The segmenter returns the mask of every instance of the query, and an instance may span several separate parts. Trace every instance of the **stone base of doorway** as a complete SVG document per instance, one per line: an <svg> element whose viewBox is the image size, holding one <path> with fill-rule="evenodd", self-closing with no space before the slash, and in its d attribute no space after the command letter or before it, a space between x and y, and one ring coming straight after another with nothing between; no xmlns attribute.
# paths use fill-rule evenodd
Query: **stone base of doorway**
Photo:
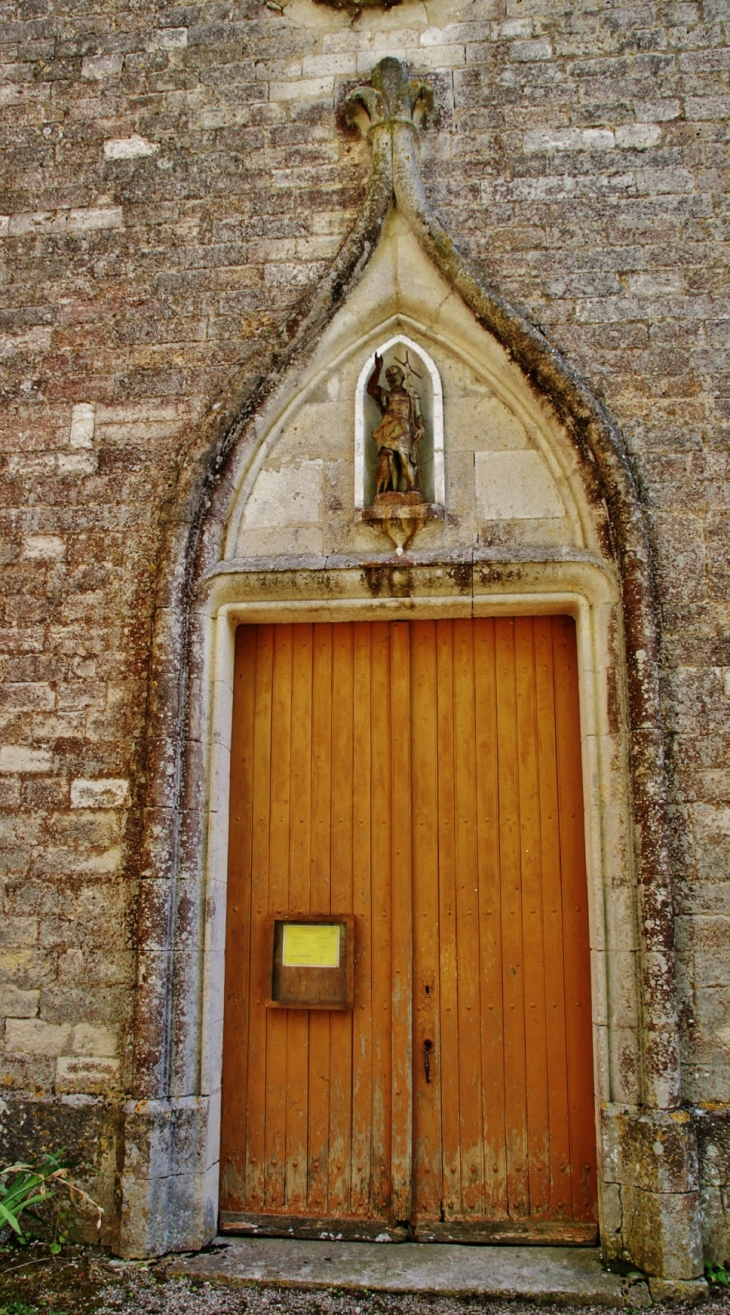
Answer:
<svg viewBox="0 0 730 1315"><path fill-rule="evenodd" d="M336 1289L340 1291L508 1299L579 1306L642 1307L673 1299L690 1305L708 1298L706 1281L676 1282L622 1276L604 1271L597 1249L568 1247L464 1246L449 1244L380 1243L220 1237L203 1253L179 1257L164 1263L167 1276L185 1276L236 1287L257 1286L313 1290Z"/></svg>

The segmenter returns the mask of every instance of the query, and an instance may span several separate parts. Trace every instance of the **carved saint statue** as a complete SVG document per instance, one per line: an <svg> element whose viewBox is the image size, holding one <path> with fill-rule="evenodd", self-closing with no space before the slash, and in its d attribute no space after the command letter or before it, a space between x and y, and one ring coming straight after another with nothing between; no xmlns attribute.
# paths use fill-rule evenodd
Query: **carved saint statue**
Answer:
<svg viewBox="0 0 730 1315"><path fill-rule="evenodd" d="M382 421L371 433L378 452L378 463L375 476L375 495L386 493L421 493L418 453L418 444L425 434L419 399L412 381L413 372L406 356L405 366L390 365L385 372L388 389L379 384L384 359L376 353L373 371L367 384L367 393L374 400L382 414Z"/></svg>

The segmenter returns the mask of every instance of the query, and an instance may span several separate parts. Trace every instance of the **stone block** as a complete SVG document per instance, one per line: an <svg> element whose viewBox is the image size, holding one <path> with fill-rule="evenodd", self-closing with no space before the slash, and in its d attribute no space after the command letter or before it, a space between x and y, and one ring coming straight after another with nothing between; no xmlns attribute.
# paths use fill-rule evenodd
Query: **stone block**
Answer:
<svg viewBox="0 0 730 1315"><path fill-rule="evenodd" d="M678 118L681 112L681 104L678 98L670 98L658 100L635 100L634 110L638 122L665 122Z"/></svg>
<svg viewBox="0 0 730 1315"><path fill-rule="evenodd" d="M73 1028L72 1047L74 1055L98 1058L108 1058L115 1057L117 1053L117 1037L115 1032L107 1026L83 1022Z"/></svg>
<svg viewBox="0 0 730 1315"><path fill-rule="evenodd" d="M116 160L137 159L154 155L159 149L159 144L150 141L137 134L135 134L128 138L116 138L104 140L104 157L109 160Z"/></svg>
<svg viewBox="0 0 730 1315"><path fill-rule="evenodd" d="M91 779L77 778L71 782L71 807L77 809L111 809L123 807L129 802L129 781L125 779Z"/></svg>
<svg viewBox="0 0 730 1315"><path fill-rule="evenodd" d="M25 538L23 545L23 556L31 560L63 560L66 550L66 542L63 537L56 535L30 535Z"/></svg>
<svg viewBox="0 0 730 1315"><path fill-rule="evenodd" d="M77 403L73 408L71 424L69 432L69 447L79 449L93 448L95 429L95 418L96 408L95 403Z"/></svg>
<svg viewBox="0 0 730 1315"><path fill-rule="evenodd" d="M89 232L109 229L124 228L123 209L118 206L105 206L101 207L84 207L68 211L67 225L68 231Z"/></svg>
<svg viewBox="0 0 730 1315"><path fill-rule="evenodd" d="M95 453L89 452L71 452L69 453L60 453L57 459L57 467L60 475L82 476L95 474L97 468L97 457Z"/></svg>
<svg viewBox="0 0 730 1315"><path fill-rule="evenodd" d="M53 767L53 755L49 750L20 745L6 745L0 747L0 772L16 773L20 774L50 772Z"/></svg>
<svg viewBox="0 0 730 1315"><path fill-rule="evenodd" d="M613 131L606 129L596 129L563 128L559 129L533 129L524 134L524 148L526 152L559 152L612 150L617 142Z"/></svg>
<svg viewBox="0 0 730 1315"><path fill-rule="evenodd" d="M40 991L36 989L26 990L21 989L11 983L0 984L0 1016L8 1018L36 1018L39 1009Z"/></svg>
<svg viewBox="0 0 730 1315"><path fill-rule="evenodd" d="M150 37L149 44L151 49L168 50L184 49L188 43L188 27L180 27L166 27L154 30Z"/></svg>
<svg viewBox="0 0 730 1315"><path fill-rule="evenodd" d="M542 37L532 40L515 40L510 47L510 56L512 60L523 63L550 60L553 52L550 38Z"/></svg>
<svg viewBox="0 0 730 1315"><path fill-rule="evenodd" d="M166 1210L168 1182L166 1178L148 1180L132 1175L122 1181L123 1195L113 1240L113 1249L117 1254L129 1259L165 1254L167 1250Z"/></svg>
<svg viewBox="0 0 730 1315"><path fill-rule="evenodd" d="M709 1292L707 1283L704 1277L688 1280L651 1277L648 1281L652 1300L654 1304L661 1304L668 1303L689 1306L704 1304L709 1298Z"/></svg>
<svg viewBox="0 0 730 1315"><path fill-rule="evenodd" d="M699 1224L699 1177L695 1128L691 1114L686 1110L645 1112L641 1114L618 1107L605 1107L602 1111L603 1175L606 1182L618 1184L620 1196L620 1232L614 1232L613 1241L605 1240L615 1255L620 1242L635 1264L650 1274L668 1278L693 1279L702 1274L702 1248Z"/></svg>
<svg viewBox="0 0 730 1315"><path fill-rule="evenodd" d="M724 1102L716 1108L701 1108L696 1111L696 1116L700 1171L701 1207L701 1226L705 1259L709 1262L730 1268L730 1229L726 1204L730 1196L730 1111Z"/></svg>
<svg viewBox="0 0 730 1315"><path fill-rule="evenodd" d="M494 22L491 26L491 35L493 40L512 40L532 37L534 24L532 17L512 18L499 22Z"/></svg>
<svg viewBox="0 0 730 1315"><path fill-rule="evenodd" d="M16 709L20 711L37 710L50 710L55 707L56 699L54 691L48 683L42 682L16 682L6 681L0 689L0 708L7 709Z"/></svg>
<svg viewBox="0 0 730 1315"><path fill-rule="evenodd" d="M106 55L88 56L82 62L81 77L90 80L101 80L118 75L121 71L123 66L123 55L116 53Z"/></svg>
<svg viewBox="0 0 730 1315"><path fill-rule="evenodd" d="M356 57L354 52L335 52L322 55L305 56L302 62L302 73L305 78L314 78L343 75L352 76L356 73Z"/></svg>
<svg viewBox="0 0 730 1315"><path fill-rule="evenodd" d="M476 452L475 458L477 514L485 521L502 521L526 519L541 520L565 516L565 508L554 480L545 461L539 453L531 450L504 452Z"/></svg>
<svg viewBox="0 0 730 1315"><path fill-rule="evenodd" d="M60 1055L67 1051L70 1043L71 1027L67 1024L53 1024L37 1018L18 1019L7 1018L5 1028L5 1043L8 1051L21 1054Z"/></svg>
<svg viewBox="0 0 730 1315"><path fill-rule="evenodd" d="M645 151L655 146L661 141L662 132L658 125L649 123L619 126L615 132L616 145L621 149Z"/></svg>
<svg viewBox="0 0 730 1315"><path fill-rule="evenodd" d="M293 524L319 524L321 518L323 491L322 481L323 461L314 459L304 461L277 469L265 468L259 473L246 506L244 525L246 529L258 529L265 526L289 526Z"/></svg>
<svg viewBox="0 0 730 1315"><path fill-rule="evenodd" d="M118 1247L122 1254L129 1256L200 1247L208 1241L215 1227L207 1217L203 1204L206 1190L206 1168L205 1164L207 1101L193 1098L183 1098L177 1101L165 1101L129 1103L125 1113L125 1188Z"/></svg>
<svg viewBox="0 0 730 1315"><path fill-rule="evenodd" d="M206 1174L182 1174L168 1178L166 1237L167 1250L176 1251L198 1250L208 1242L215 1231L215 1224L211 1227L205 1211Z"/></svg>
<svg viewBox="0 0 730 1315"><path fill-rule="evenodd" d="M298 101L332 99L334 84L332 76L307 79L303 78L290 82L272 81L269 86L270 100L275 101Z"/></svg>
<svg viewBox="0 0 730 1315"><path fill-rule="evenodd" d="M650 1275L672 1280L695 1280L703 1273L703 1257L698 1225L699 1196L697 1192L682 1194L648 1192L636 1187L626 1186L621 1191L623 1215L623 1240L625 1249L637 1265Z"/></svg>
<svg viewBox="0 0 730 1315"><path fill-rule="evenodd" d="M56 1089L61 1092L77 1092L88 1094L112 1095L119 1086L120 1064L119 1059L90 1056L63 1056L58 1059L56 1067Z"/></svg>

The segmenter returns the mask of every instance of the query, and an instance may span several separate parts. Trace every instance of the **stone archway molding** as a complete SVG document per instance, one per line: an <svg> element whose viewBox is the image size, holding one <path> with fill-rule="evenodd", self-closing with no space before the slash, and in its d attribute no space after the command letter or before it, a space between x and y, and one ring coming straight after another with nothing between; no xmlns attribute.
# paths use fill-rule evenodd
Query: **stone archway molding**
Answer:
<svg viewBox="0 0 730 1315"><path fill-rule="evenodd" d="M360 279L394 203L434 264L481 324L507 350L541 398L549 401L579 451L591 496L607 505L621 583L642 991L642 1110L613 1111L604 1132L604 1161L614 1186L612 1232L638 1265L669 1278L693 1278L700 1270L694 1129L680 1107L680 1073L674 967L672 894L666 818L666 778L659 695L659 652L649 544L640 498L622 436L607 410L543 335L499 294L459 252L431 208L421 180L418 157L419 128L434 106L429 84L409 77L399 61L387 57L373 70L370 85L353 90L346 103L348 118L361 126L372 146L372 169L362 210L353 230L309 303L289 318L271 342L257 346L223 396L217 399L182 461L176 489L166 513L148 701L144 848L139 861L138 962L132 1099L127 1106L121 1176L123 1200L118 1248L127 1254L143 1254L206 1239L216 1222L206 1218L176 1243L179 1230L166 1222L182 1174L179 1145L205 1142L204 1115L194 1096L172 1098L174 1071L187 1091L199 1092L199 1064L185 1039L194 1028L194 1019L173 1017L177 967L196 935L195 918L176 892L182 851L185 732L190 694L188 663L180 659L187 647L188 621L195 582L207 565L199 552L212 494L237 443L253 443L251 422L286 372L306 363L320 335Z"/></svg>

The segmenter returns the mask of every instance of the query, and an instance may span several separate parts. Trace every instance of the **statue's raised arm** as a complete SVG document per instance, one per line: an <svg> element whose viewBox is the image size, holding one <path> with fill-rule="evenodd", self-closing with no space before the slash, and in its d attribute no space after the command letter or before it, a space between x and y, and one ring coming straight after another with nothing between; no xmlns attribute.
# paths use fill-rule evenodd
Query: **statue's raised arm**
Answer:
<svg viewBox="0 0 730 1315"><path fill-rule="evenodd" d="M385 412L387 405L387 399L388 395L386 391L380 387L379 382L383 364L383 358L377 353L375 353L373 370L367 384L367 393L376 403L381 411Z"/></svg>

